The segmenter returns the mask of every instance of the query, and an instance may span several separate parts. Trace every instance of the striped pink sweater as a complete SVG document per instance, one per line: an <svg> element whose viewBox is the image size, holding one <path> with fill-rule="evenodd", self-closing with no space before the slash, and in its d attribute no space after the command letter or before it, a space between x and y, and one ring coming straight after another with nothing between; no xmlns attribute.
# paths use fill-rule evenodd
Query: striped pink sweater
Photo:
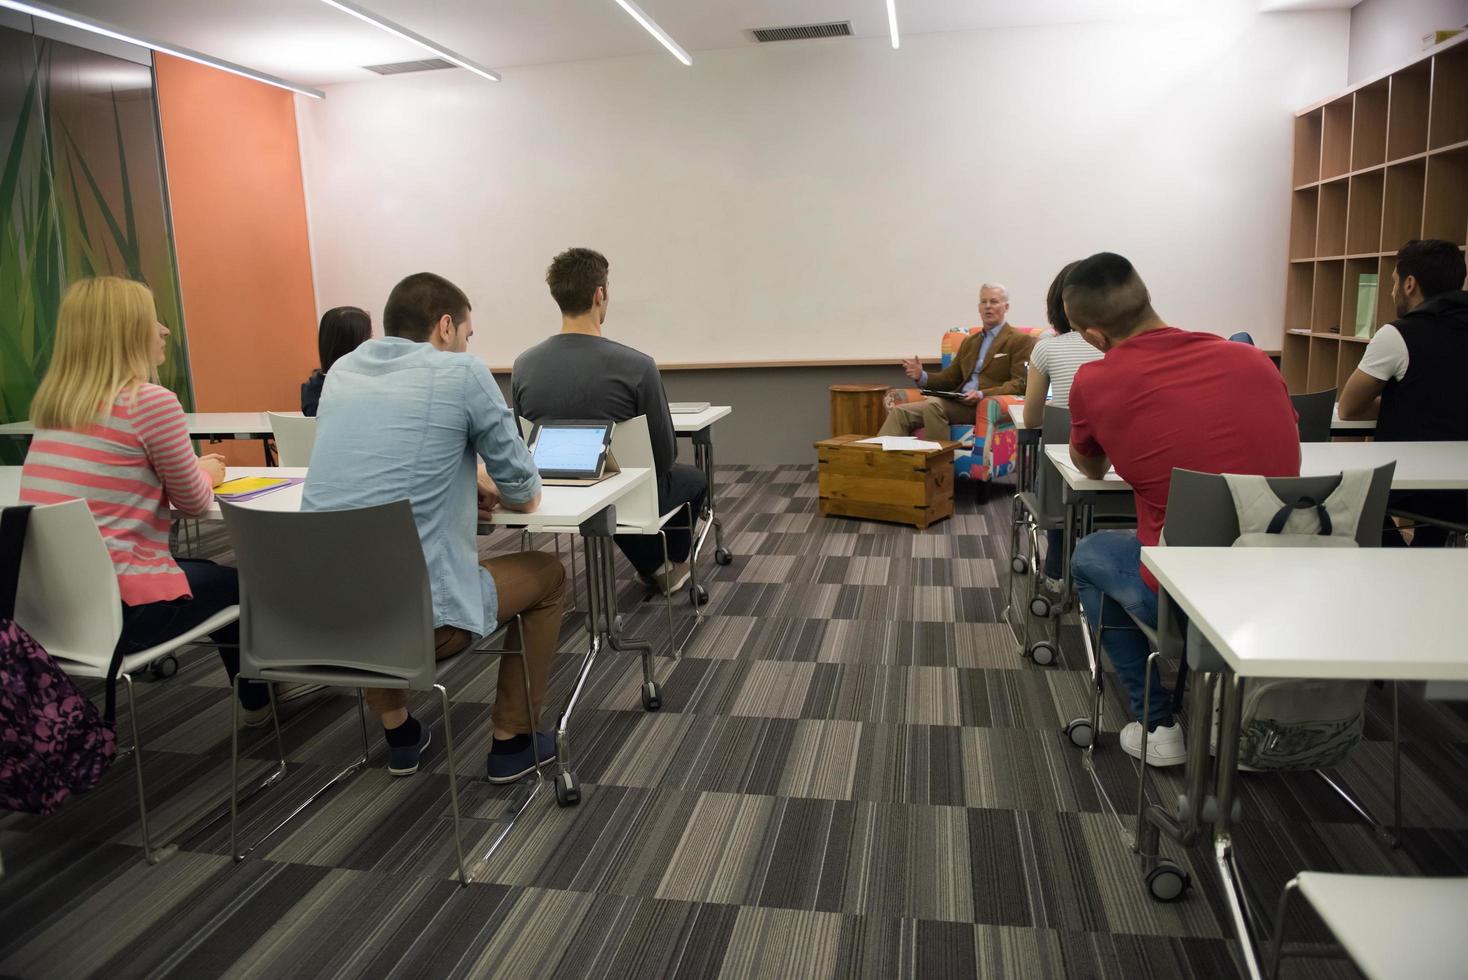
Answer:
<svg viewBox="0 0 1468 980"><path fill-rule="evenodd" d="M114 403L110 417L100 417L82 431L37 430L22 469L20 502L43 505L84 498L94 515L117 572L122 602L133 605L191 597L186 577L169 552L170 504L187 515L202 514L214 497L208 477L199 469L180 402L170 390L148 383L139 387L135 401L125 394Z"/></svg>

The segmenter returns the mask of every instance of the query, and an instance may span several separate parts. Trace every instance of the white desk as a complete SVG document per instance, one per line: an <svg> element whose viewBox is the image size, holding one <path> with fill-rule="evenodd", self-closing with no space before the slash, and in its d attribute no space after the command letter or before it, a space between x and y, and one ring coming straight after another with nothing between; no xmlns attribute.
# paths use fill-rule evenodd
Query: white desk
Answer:
<svg viewBox="0 0 1468 980"><path fill-rule="evenodd" d="M1376 420L1343 420L1339 414L1339 408L1338 403L1333 409L1330 430L1333 435L1367 435L1374 432L1377 424Z"/></svg>
<svg viewBox="0 0 1468 980"><path fill-rule="evenodd" d="M1463 587L1468 581L1468 551L1457 549L1182 548L1143 547L1141 560L1238 676L1251 677L1377 680L1468 681L1468 630L1461 614ZM1371 592L1370 602L1342 602L1341 583L1355 583ZM1437 610L1443 615L1409 616L1403 609Z"/></svg>
<svg viewBox="0 0 1468 980"><path fill-rule="evenodd" d="M1215 781L1214 857L1250 976L1260 977L1260 944L1243 912L1245 889L1232 846L1231 828L1243 695L1250 678L1280 678L1462 682L1468 679L1468 635L1462 627L1461 592L1468 575L1468 554L1455 549L1265 549L1143 547L1140 560L1157 577L1164 597L1187 614L1189 660L1201 653L1195 637L1203 638L1219 656L1196 657L1199 673L1218 673L1224 694L1219 719ZM1357 583L1370 591L1370 601L1341 602L1341 583ZM1194 710L1207 711L1204 677L1192 678ZM1166 812L1156 808L1146 814L1149 822L1168 825ZM1434 610L1439 615L1405 616L1404 609ZM1191 759L1185 780L1192 784Z"/></svg>
<svg viewBox="0 0 1468 980"><path fill-rule="evenodd" d="M723 546L721 521L718 516L716 497L712 433L713 424L733 413L731 406L711 406L703 412L671 415L676 436L691 438L693 445L696 464L705 475L707 487L702 517L703 525L692 547L690 561L695 561L702 550L709 528L713 529L715 544L715 559L718 564L729 565L733 555Z"/></svg>
<svg viewBox="0 0 1468 980"><path fill-rule="evenodd" d="M262 412L227 412L223 413L185 413L185 419L190 437L197 440L216 441L233 439L240 440L258 440L262 442L266 461L273 459L271 444L273 433L267 414ZM0 425L0 437L8 436L27 440L34 435L35 429L34 423L28 420Z"/></svg>
<svg viewBox="0 0 1468 980"><path fill-rule="evenodd" d="M16 505L19 501L20 480L22 467L16 466L5 466L0 468L0 507L6 507Z"/></svg>
<svg viewBox="0 0 1468 980"><path fill-rule="evenodd" d="M1363 443L1305 443L1301 445L1301 476L1328 475L1355 468L1374 468L1392 461L1396 463L1392 485L1392 490L1468 490L1468 442L1367 442ZM1129 491L1131 486L1112 471L1101 481L1087 479L1070 463L1069 446L1045 446L1045 454L1056 466L1070 490L1091 494Z"/></svg>
<svg viewBox="0 0 1468 980"><path fill-rule="evenodd" d="M1021 403L1009 405L1008 411L1011 421L1017 429L1023 430L1027 428L1024 421L1024 405Z"/></svg>

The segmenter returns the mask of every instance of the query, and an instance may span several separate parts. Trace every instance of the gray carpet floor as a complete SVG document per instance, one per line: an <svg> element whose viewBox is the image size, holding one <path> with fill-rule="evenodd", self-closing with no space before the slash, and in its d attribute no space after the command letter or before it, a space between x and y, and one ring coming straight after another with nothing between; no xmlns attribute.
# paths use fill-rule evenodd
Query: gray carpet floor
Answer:
<svg viewBox="0 0 1468 980"><path fill-rule="evenodd" d="M446 760L438 738L415 778L388 778L375 732L370 765L236 865L227 857L228 689L212 652L188 657L176 678L143 684L140 709L154 838L178 844L178 854L154 867L143 862L130 762L50 817L0 816L0 975L20 977L1115 977L1236 977L1238 953L1206 848L1168 853L1194 872L1185 900L1164 906L1147 898L1122 833L1060 727L1087 710L1089 683L1075 622L1064 625L1061 664L1043 669L1023 660L1003 613L1009 501L1005 487L960 488L956 516L925 531L819 516L813 466L724 467L720 495L732 566L707 565L705 619L675 660L662 606L628 584L620 595L626 630L656 643L664 707L642 711L636 658L602 654L571 730L584 800L561 810L546 785L499 848L482 859L501 827L492 819L511 792L482 781L496 658L466 656L448 672L472 885L455 882ZM1245 776L1238 846L1253 904L1271 914L1281 884L1300 868L1398 874L1468 874L1468 712L1404 698L1406 836L1393 850L1311 774ZM340 692L290 704L283 711L289 775L243 807L244 837L253 841L348 760L359 743L354 698ZM1390 701L1373 692L1366 741L1338 775L1377 813L1391 809ZM1129 799L1136 773L1114 741L1124 712L1109 694L1097 768L1118 799ZM549 704L564 703L585 641L582 615L567 615ZM1341 962L1298 960L1285 976L1353 976ZM251 779L266 771L272 743L253 731L246 741ZM519 536L503 532L482 541L485 553L517 549ZM231 560L219 531L205 533L204 556ZM1296 936L1323 941L1321 926L1302 913ZM439 725L437 703L422 697L414 713ZM1157 782L1165 799L1179 788L1171 770ZM679 635L692 625L686 603L675 610Z"/></svg>

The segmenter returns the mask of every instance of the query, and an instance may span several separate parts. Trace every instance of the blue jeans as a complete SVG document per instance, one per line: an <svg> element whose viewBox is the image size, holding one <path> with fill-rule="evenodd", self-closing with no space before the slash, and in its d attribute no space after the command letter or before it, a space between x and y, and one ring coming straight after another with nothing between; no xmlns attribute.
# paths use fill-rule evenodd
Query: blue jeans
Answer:
<svg viewBox="0 0 1468 980"><path fill-rule="evenodd" d="M1072 576L1087 620L1094 630L1104 605L1105 615L1104 649L1128 695L1131 713L1134 718L1142 720L1146 678L1146 664L1150 651L1146 636L1136 629L1127 613L1155 629L1158 618L1158 597L1142 579L1140 572L1140 545L1135 531L1115 530L1090 533L1079 542L1072 558ZM1144 720L1149 730L1172 721L1171 695L1155 667L1151 674L1150 716Z"/></svg>

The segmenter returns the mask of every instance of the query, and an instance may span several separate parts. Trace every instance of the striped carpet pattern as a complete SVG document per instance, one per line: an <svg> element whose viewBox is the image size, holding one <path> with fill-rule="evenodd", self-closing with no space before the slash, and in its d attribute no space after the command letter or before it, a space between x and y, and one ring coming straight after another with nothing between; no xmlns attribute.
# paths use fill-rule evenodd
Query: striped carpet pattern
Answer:
<svg viewBox="0 0 1468 980"><path fill-rule="evenodd" d="M440 706L420 697L413 710L437 730L422 771L408 780L387 777L381 736L372 730L369 765L235 865L228 856L229 706L225 675L210 650L186 658L178 677L139 685L148 795L155 841L178 844L178 853L155 867L143 862L130 761L119 762L100 787L49 817L0 816L0 975L8 977L996 977L1197 978L1238 976L1239 958L1208 847L1163 850L1193 872L1193 890L1175 905L1148 899L1123 832L1060 727L1088 710L1091 687L1074 620L1063 624L1061 664L1044 669L1024 661L1004 616L1009 514L1007 487L960 487L955 517L925 530L820 516L813 466L724 467L718 487L731 566L704 565L705 617L676 659L661 600L646 601L622 565L624 630L656 644L663 709L642 710L636 657L602 653L571 728L582 804L560 810L546 784L495 853L484 857L504 826L495 819L512 792L482 781L497 659L463 655L448 673L471 886L457 885ZM1468 874L1468 712L1404 695L1402 716L1406 832L1400 848L1390 849L1313 775L1253 775L1241 781L1245 818L1236 835L1253 905L1271 917L1280 886L1299 868L1402 874ZM287 778L242 805L243 840L253 843L362 749L355 697L339 691L283 706ZM1390 697L1374 691L1365 742L1338 775L1376 814L1391 812ZM1124 709L1109 692L1096 764L1115 800L1131 800L1137 774L1114 742ZM549 704L563 704L585 645L584 616L572 611L565 620ZM271 766L273 740L250 731L241 779L257 781ZM1288 965L1286 977L1352 977L1343 963L1303 958ZM205 528L203 556L231 560L222 532ZM502 532L481 542L486 554L519 548L519 535ZM1304 912L1293 935L1324 943L1325 931ZM1166 770L1155 783L1163 799L1178 793L1181 773ZM693 625L686 600L674 609L679 638Z"/></svg>

